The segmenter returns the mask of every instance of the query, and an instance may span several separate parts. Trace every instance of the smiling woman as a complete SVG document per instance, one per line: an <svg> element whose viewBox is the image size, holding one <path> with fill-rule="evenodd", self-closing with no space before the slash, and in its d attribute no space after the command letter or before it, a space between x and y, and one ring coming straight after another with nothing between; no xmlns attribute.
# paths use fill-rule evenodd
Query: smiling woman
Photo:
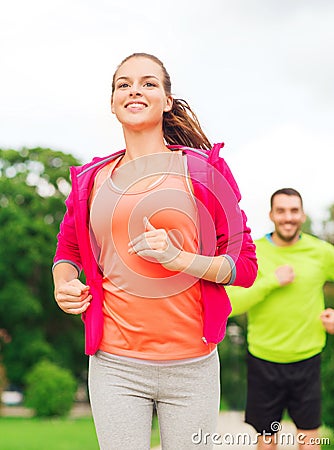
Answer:
<svg viewBox="0 0 334 450"><path fill-rule="evenodd" d="M219 155L222 144L212 146L203 132L196 116L184 100L172 98L169 74L160 60L151 54L139 53L127 57L118 67L113 77L111 108L122 126L126 149L104 158L96 158L85 166L71 169L72 191L67 201L67 211L61 226L53 269L56 301L61 309L70 314L83 314L86 332L86 353L90 355L89 388L93 416L101 449L142 450L149 448L153 407L157 409L163 449L200 449L191 440L192 434L199 428L209 433L215 432L219 406L219 367L216 345L224 337L227 319L231 309L224 285L233 283L247 287L253 283L257 269L255 249L244 214L239 207L240 194L236 183L226 163ZM82 267L85 273L87 285L77 279Z"/></svg>
<svg viewBox="0 0 334 450"><path fill-rule="evenodd" d="M122 124L125 135L133 130L143 126L147 129L155 125L162 133L162 127L163 113L171 110L173 102L171 95L166 95L163 83L163 76L162 69L153 60L145 58L145 68L146 72L143 72L143 58L138 57L126 60L118 69L113 83L112 108L112 112L115 113L117 118ZM155 133L154 127L151 132Z"/></svg>

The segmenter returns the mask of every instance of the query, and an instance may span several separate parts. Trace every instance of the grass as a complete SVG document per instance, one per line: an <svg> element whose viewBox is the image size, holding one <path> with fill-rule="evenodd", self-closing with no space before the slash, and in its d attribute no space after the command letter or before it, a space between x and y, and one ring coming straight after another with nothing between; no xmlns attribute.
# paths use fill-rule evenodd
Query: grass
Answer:
<svg viewBox="0 0 334 450"><path fill-rule="evenodd" d="M47 448L49 450L99 450L93 422L92 418L64 419L46 419L28 418L0 417L0 426L1 448L8 450L44 450Z"/></svg>
<svg viewBox="0 0 334 450"><path fill-rule="evenodd" d="M99 450L92 417L57 419L45 419L14 417L0 417L0 450L46 450ZM321 431L321 437L330 439L330 444L321 446L323 450L334 450L334 432L328 428L322 426ZM157 419L154 415L153 420L151 447L159 446L159 432Z"/></svg>
<svg viewBox="0 0 334 450"><path fill-rule="evenodd" d="M328 444L322 445L322 447L321 448L325 450L334 450L334 431L329 428L325 427L322 427L321 430L320 434L322 438L325 438L329 440L329 446Z"/></svg>
<svg viewBox="0 0 334 450"><path fill-rule="evenodd" d="M159 445L160 443L160 438L158 420L156 415L153 416L153 417L152 429L151 440L151 446L152 448Z"/></svg>
<svg viewBox="0 0 334 450"><path fill-rule="evenodd" d="M80 450L99 450L96 436L93 421L90 417L72 419L45 419L13 417L0 417L0 448L4 450ZM153 424L152 437L152 447L159 444L159 433L156 419Z"/></svg>

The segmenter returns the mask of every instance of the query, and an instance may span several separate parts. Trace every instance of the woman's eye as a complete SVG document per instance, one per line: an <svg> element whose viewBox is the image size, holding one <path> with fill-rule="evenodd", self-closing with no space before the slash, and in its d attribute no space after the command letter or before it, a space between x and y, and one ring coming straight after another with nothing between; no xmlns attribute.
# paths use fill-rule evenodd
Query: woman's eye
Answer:
<svg viewBox="0 0 334 450"><path fill-rule="evenodd" d="M118 88L125 88L129 87L129 84L127 83L122 83L118 85Z"/></svg>
<svg viewBox="0 0 334 450"><path fill-rule="evenodd" d="M156 85L154 83L150 82L146 82L145 85L147 87L155 87Z"/></svg>

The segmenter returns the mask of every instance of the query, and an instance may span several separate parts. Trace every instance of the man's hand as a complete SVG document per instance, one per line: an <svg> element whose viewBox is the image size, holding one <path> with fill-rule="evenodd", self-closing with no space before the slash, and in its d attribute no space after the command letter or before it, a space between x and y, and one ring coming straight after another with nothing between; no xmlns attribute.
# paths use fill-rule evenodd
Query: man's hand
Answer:
<svg viewBox="0 0 334 450"><path fill-rule="evenodd" d="M327 308L321 313L320 318L327 332L331 334L334 334L334 309L330 308Z"/></svg>
<svg viewBox="0 0 334 450"><path fill-rule="evenodd" d="M280 266L276 269L275 274L279 282L280 286L284 286L293 282L295 275L293 269L290 265L282 265L284 266Z"/></svg>

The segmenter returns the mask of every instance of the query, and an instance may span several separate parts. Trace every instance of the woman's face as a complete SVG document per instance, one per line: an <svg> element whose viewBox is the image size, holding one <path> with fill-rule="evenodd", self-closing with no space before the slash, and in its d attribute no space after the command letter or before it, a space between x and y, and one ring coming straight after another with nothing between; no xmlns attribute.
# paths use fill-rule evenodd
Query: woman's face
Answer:
<svg viewBox="0 0 334 450"><path fill-rule="evenodd" d="M166 94L163 85L164 78L162 69L157 63L146 57L133 57L120 66L115 75L115 88L112 97L111 103L112 111L123 126L123 128L127 128L140 131L141 130L157 127L162 128L163 113L171 110L173 100L171 96Z"/></svg>

